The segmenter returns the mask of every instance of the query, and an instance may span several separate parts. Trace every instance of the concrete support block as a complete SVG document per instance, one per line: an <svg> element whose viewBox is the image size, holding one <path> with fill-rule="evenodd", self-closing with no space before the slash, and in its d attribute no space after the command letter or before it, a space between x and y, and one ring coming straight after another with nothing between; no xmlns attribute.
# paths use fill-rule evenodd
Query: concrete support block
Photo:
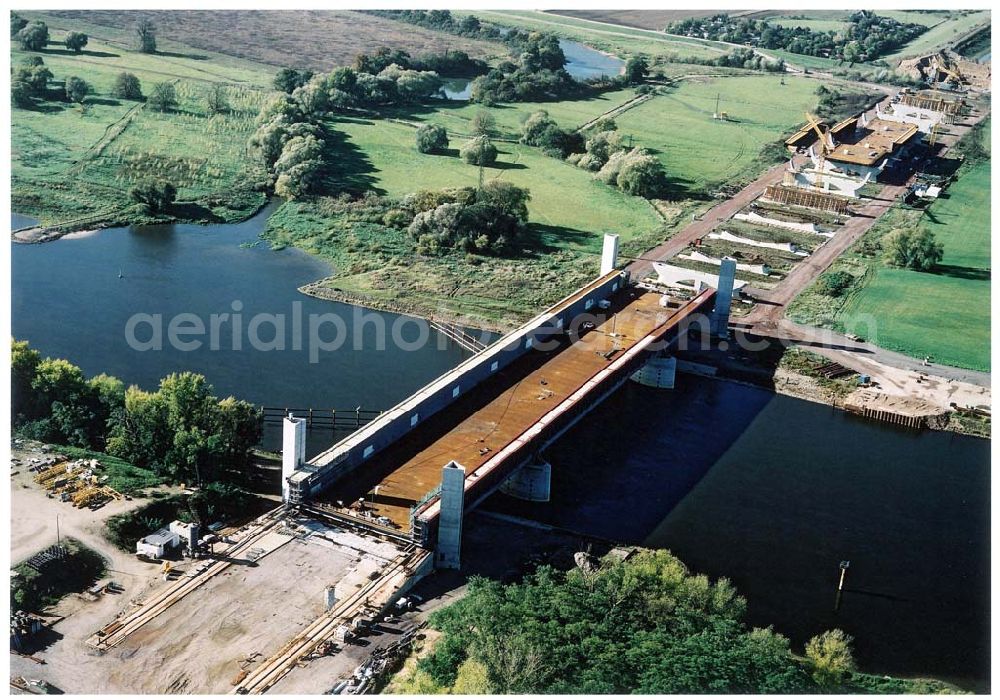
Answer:
<svg viewBox="0 0 1000 700"><path fill-rule="evenodd" d="M675 385L677 366L677 357L656 357L651 359L639 370L632 375L631 379L639 384L650 387L672 389Z"/></svg>
<svg viewBox="0 0 1000 700"><path fill-rule="evenodd" d="M528 464L518 470L500 486L500 491L510 496L523 500L535 502L549 502L551 495L551 464L540 460Z"/></svg>

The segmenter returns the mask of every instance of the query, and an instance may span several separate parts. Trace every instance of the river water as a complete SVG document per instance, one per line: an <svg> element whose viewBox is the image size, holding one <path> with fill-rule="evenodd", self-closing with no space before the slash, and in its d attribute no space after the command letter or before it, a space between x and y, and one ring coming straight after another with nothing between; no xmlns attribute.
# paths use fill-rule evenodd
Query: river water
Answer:
<svg viewBox="0 0 1000 700"><path fill-rule="evenodd" d="M460 362L468 353L431 330L425 346L406 351L391 341L394 326L404 343L416 343L420 336L416 320L309 297L298 292L297 287L331 274L327 265L296 249L273 251L264 243L248 249L263 229L269 209L246 221L229 225L176 225L112 228L82 237L69 237L41 245L12 244L13 301L12 326L14 338L26 339L45 355L66 358L91 375L104 372L151 390L165 374L187 370L204 374L220 396L232 395L263 405L283 407L384 410ZM209 331L211 315L237 315L233 305L241 306L242 329L239 348L233 340L233 322L219 324L217 350L205 334L200 349L184 350L171 347L168 323L179 314L195 314ZM309 319L332 313L344 322L343 346L335 352L316 352L316 364L310 359ZM262 351L250 349L249 321L259 313L285 316L284 348ZM138 313L162 316L163 350L134 350L126 338L127 321ZM302 350L293 349L294 304L300 307L302 322ZM315 323L319 337L333 343L338 337L334 322ZM144 323L135 327L136 340L152 340L153 327ZM276 336L273 325L263 323L255 337L267 341ZM311 435L310 447L317 448L331 436ZM378 323L386 328L387 342L380 344ZM12 226L27 225L32 220L21 217Z"/></svg>
<svg viewBox="0 0 1000 700"><path fill-rule="evenodd" d="M855 637L855 655L862 669L878 673L935 676L984 692L989 679L989 441L945 433L908 431L863 420L832 408L725 381L679 375L676 390L662 391L629 384L575 426L544 455L553 465L551 503L530 505L499 494L483 507L614 540L669 549L695 571L729 577L749 600L749 622L756 626L772 625L799 646L826 629L840 627ZM833 613L840 561L851 561L840 612Z"/></svg>
<svg viewBox="0 0 1000 700"><path fill-rule="evenodd" d="M621 59L601 52L582 44L560 38L559 42L567 60L565 68L572 78L579 80L585 80L602 76L611 77L620 74L625 64ZM471 92L471 79L459 78L445 78L442 90L447 99L464 101L469 99Z"/></svg>

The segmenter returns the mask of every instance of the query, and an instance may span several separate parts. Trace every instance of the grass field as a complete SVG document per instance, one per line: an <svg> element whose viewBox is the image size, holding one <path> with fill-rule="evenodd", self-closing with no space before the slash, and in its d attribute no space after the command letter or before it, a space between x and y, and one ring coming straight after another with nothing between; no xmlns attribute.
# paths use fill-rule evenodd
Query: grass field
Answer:
<svg viewBox="0 0 1000 700"><path fill-rule="evenodd" d="M252 64L237 66L229 59L217 63L208 57L172 50L165 55L139 54L91 37L86 50L78 56L54 45L39 53L54 75L48 98L27 109L12 109L12 204L16 211L38 217L44 224L57 224L94 216L113 221L142 219L136 212L122 213L129 205L127 191L140 178L157 176L167 178L178 187L178 203L170 215L183 219L242 218L262 203L262 195L246 192L244 170L246 141L265 93L255 86L268 82L271 75ZM179 109L166 114L149 110L143 103L115 99L109 95L115 78L123 69L137 74L147 95L155 82L173 81L179 98ZM82 107L57 98L64 80L71 75L85 79L93 89ZM226 83L230 110L225 114L208 116L203 100L211 83ZM10 56L15 66L29 54L15 48ZM54 39L61 40L62 31L53 30Z"/></svg>
<svg viewBox="0 0 1000 700"><path fill-rule="evenodd" d="M931 356L935 362L985 371L990 369L990 163L986 162L969 169L948 190L948 196L931 205L922 221L944 247L944 257L935 273L925 273L879 266L870 282L850 298L836 318L847 329L855 319L868 315L873 316L877 324L877 336L868 336L880 346L916 357Z"/></svg>
<svg viewBox="0 0 1000 700"><path fill-rule="evenodd" d="M617 231L625 240L657 228L660 223L651 206L643 199L629 196L594 180L591 173L540 153L537 149L517 144L499 143L499 168L485 168L485 179L502 179L530 190L532 199L529 205L530 220L545 232L545 239L566 237L566 241L545 241L559 246L576 245L595 251L599 250L602 231ZM459 157L458 150L466 141L453 138L448 155L427 155L417 152L414 146L415 128L388 121L338 120L333 127L347 135L351 148L362 151L371 187L391 196L401 196L417 190L477 185L479 168L467 164Z"/></svg>
<svg viewBox="0 0 1000 700"><path fill-rule="evenodd" d="M320 71L351 64L356 54L373 51L381 46L404 49L414 54L458 49L479 57L503 54L504 50L498 43L474 40L432 31L404 23L351 11L299 10L264 11L234 10L172 10L168 12L149 10L67 10L50 13L75 22L85 22L103 27L93 35L102 36L114 31L114 39L131 41L132 28L140 17L151 19L157 27L159 37L183 42L187 46L275 66L301 66Z"/></svg>
<svg viewBox="0 0 1000 700"><path fill-rule="evenodd" d="M640 53L653 56L666 55L700 58L713 58L731 51L733 47L716 42L704 41L622 26L607 25L577 18L535 11L493 11L477 10L470 13L489 21L530 30L551 32L563 38L579 42L600 50L606 51L623 57ZM470 12L455 12L456 16Z"/></svg>
<svg viewBox="0 0 1000 700"><path fill-rule="evenodd" d="M634 136L636 144L653 150L663 162L668 176L684 189L703 189L758 175L760 168L754 162L765 145L775 141L803 120L803 112L816 106L816 83L806 78L784 76L784 85L780 84L781 76L749 76L686 80L666 95L657 96L616 118L620 131ZM732 121L713 121L717 95L721 111L726 111ZM779 95L780 107L775 106Z"/></svg>
<svg viewBox="0 0 1000 700"><path fill-rule="evenodd" d="M890 63L906 58L936 51L942 48L966 35L975 28L990 23L990 11L983 10L950 13L946 18L935 24L926 32L918 37L898 51L882 58ZM919 15L920 13L911 12L906 15ZM919 21L912 17L909 21Z"/></svg>
<svg viewBox="0 0 1000 700"><path fill-rule="evenodd" d="M488 108L489 112L494 116L499 135L505 138L519 139L523 121L534 112L545 109L563 129L576 128L634 98L636 94L632 88L601 93L590 98L557 102L526 102L506 104ZM471 119L479 112L484 110L484 106L458 101L441 101L425 107L398 111L399 115L405 118L411 117L434 122L446 127L450 133L469 134Z"/></svg>

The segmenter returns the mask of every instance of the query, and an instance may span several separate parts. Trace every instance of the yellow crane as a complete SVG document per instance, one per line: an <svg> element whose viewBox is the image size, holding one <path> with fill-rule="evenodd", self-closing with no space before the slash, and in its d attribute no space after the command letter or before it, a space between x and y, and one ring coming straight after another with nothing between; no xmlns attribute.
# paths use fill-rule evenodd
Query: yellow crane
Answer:
<svg viewBox="0 0 1000 700"><path fill-rule="evenodd" d="M824 168L827 154L832 151L832 147L828 142L829 134L822 131L821 126L821 121L813 114L806 112L805 114L808 125L816 132L818 139L818 144L816 152L818 159L817 176L815 182L816 186L822 188Z"/></svg>

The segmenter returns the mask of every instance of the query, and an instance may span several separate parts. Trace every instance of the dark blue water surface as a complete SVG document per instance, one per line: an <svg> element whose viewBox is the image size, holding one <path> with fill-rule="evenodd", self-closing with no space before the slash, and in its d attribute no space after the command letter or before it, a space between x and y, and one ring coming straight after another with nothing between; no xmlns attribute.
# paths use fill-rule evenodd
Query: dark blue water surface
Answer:
<svg viewBox="0 0 1000 700"><path fill-rule="evenodd" d="M527 504L502 495L491 498L486 507L606 538L671 550L695 571L732 579L749 601L748 623L758 626L773 625L800 648L813 635L838 626L855 637L855 653L862 669L883 673L940 677L983 692L989 684L989 441L937 432L913 432L865 421L841 411L729 382L679 375L675 391L659 390L628 384L574 427L544 455L553 464L552 499L549 504ZM840 611L833 613L840 561L851 561Z"/></svg>
<svg viewBox="0 0 1000 700"><path fill-rule="evenodd" d="M70 237L39 245L12 244L13 291L12 324L14 338L25 339L45 355L66 358L91 375L105 372L150 390L168 373L189 370L205 374L219 395L233 395L262 405L297 408L386 409L461 361L468 353L431 331L427 345L408 352L390 340L393 323L404 341L414 341L420 336L415 322L393 314L364 311L352 306L307 297L296 290L299 286L331 274L328 266L295 249L273 251L264 243L250 249L239 244L256 242L268 211L244 222L227 225L170 225L108 229L80 238ZM345 322L344 346L334 352L318 352L318 363L310 362L309 316L333 313ZM250 348L248 331L251 318L260 313L285 315L285 350L258 351ZM136 351L128 345L125 330L130 317L138 313L162 316L163 350ZM191 351L173 349L168 342L169 320L179 314L194 314L203 321L206 335L181 339L202 339L202 348ZM211 314L230 313L230 321L219 324L218 349L212 350L209 335ZM292 348L294 304L300 305L302 324L302 350ZM232 339L234 304L242 306L242 340L239 350ZM265 342L275 337L272 324L261 324L258 335ZM334 340L338 329L326 323L318 331L325 340ZM141 340L150 340L153 330L143 322L134 333ZM378 345L378 323L390 331L384 346ZM365 313L366 324L355 325L356 313Z"/></svg>

